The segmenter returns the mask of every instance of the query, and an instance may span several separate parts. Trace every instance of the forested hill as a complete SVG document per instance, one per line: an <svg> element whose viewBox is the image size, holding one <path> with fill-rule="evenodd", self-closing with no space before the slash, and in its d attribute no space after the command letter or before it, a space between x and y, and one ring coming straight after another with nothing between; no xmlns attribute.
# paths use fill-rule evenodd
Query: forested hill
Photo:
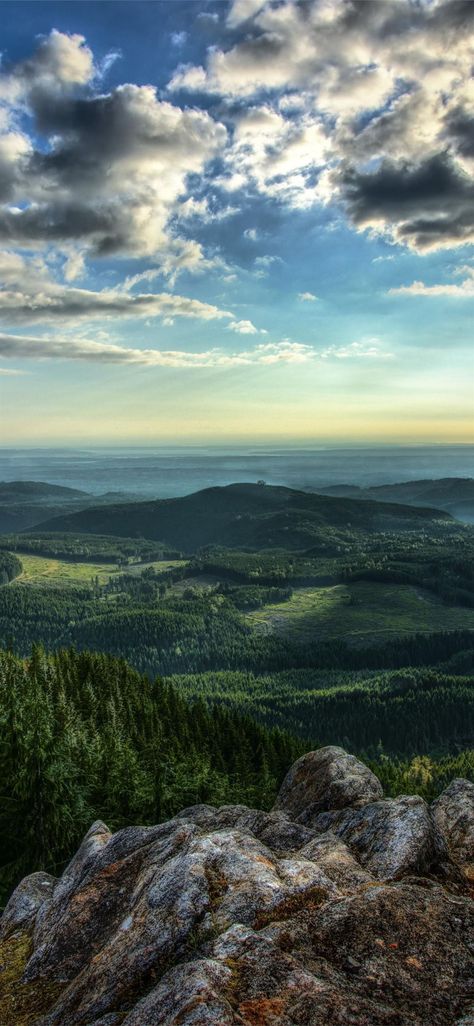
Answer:
<svg viewBox="0 0 474 1026"><path fill-rule="evenodd" d="M33 501L37 503L44 501L48 503L55 501L64 501L90 497L87 492L45 482L27 481L0 481L0 504L5 505L15 504L24 501Z"/></svg>
<svg viewBox="0 0 474 1026"><path fill-rule="evenodd" d="M363 503L349 498L337 498L275 486L244 483L207 489L179 498L92 508L54 519L43 524L41 530L137 537L164 541L189 553L209 544L258 549L276 547L303 549L317 543L325 529L372 531L403 531L432 526L435 521L450 520L449 515L438 510L369 501Z"/></svg>

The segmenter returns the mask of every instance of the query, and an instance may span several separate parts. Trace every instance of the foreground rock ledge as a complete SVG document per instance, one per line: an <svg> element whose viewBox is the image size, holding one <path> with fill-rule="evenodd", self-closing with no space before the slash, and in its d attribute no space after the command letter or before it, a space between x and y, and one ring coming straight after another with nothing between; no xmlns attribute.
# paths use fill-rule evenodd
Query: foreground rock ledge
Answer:
<svg viewBox="0 0 474 1026"><path fill-rule="evenodd" d="M329 747L305 755L289 772L272 813L235 806L196 806L155 827L131 827L112 835L104 824L95 822L60 880L39 872L25 879L13 894L0 922L0 1026L471 1026L474 1022L474 904L469 896L474 822L474 788L466 781L455 781L430 809L420 797L383 800L381 785L368 768L339 748Z"/></svg>

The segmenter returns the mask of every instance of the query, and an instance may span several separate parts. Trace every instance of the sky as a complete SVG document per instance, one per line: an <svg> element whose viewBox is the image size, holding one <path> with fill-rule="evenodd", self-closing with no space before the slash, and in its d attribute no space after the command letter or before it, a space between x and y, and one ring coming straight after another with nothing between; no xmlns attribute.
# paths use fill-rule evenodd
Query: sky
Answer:
<svg viewBox="0 0 474 1026"><path fill-rule="evenodd" d="M0 2L0 444L316 443L459 443L473 441L474 350L474 4L469 0L197 0Z"/></svg>

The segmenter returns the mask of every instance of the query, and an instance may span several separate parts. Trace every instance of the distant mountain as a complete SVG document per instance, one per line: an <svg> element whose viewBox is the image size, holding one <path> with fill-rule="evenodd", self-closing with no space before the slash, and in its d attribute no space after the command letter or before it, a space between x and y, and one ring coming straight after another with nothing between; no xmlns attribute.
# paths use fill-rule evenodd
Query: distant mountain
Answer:
<svg viewBox="0 0 474 1026"><path fill-rule="evenodd" d="M189 553L209 544L256 549L279 547L298 550L307 548L317 543L328 528L346 531L408 530L427 526L437 521L450 519L449 515L434 509L417 509L407 506L370 501L363 504L351 498L339 498L295 490L283 487L244 483L206 489L180 498L90 508L70 515L57 517L42 525L42 530L49 531L103 534L160 540Z"/></svg>
<svg viewBox="0 0 474 1026"><path fill-rule="evenodd" d="M120 493L107 493L98 497L84 491L44 482L28 481L2 481L0 485L0 534L15 533L38 525L44 521L60 515L84 509L88 506L111 502L124 501L131 497Z"/></svg>
<svg viewBox="0 0 474 1026"><path fill-rule="evenodd" d="M345 484L316 489L317 493L333 496L407 504L415 506L429 506L444 510L456 517L470 523L474 523L474 478L443 478L435 480L427 479L363 488Z"/></svg>
<svg viewBox="0 0 474 1026"><path fill-rule="evenodd" d="M15 505L21 502L44 502L72 500L76 498L90 497L87 492L44 482L28 481L0 481L0 505Z"/></svg>

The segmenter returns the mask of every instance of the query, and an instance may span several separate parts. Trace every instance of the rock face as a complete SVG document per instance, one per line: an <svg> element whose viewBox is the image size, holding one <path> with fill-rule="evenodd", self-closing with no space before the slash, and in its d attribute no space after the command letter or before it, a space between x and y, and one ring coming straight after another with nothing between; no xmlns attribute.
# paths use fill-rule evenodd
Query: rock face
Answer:
<svg viewBox="0 0 474 1026"><path fill-rule="evenodd" d="M443 836L453 859L461 864L471 865L474 871L474 784L467 780L461 779L455 779L442 793L433 806L434 819L438 829Z"/></svg>
<svg viewBox="0 0 474 1026"><path fill-rule="evenodd" d="M5 938L11 933L19 929L28 927L35 922L39 910L52 895L53 888L56 883L55 879L47 873L39 872L31 875L24 879L16 889L6 907L0 920L0 936Z"/></svg>
<svg viewBox="0 0 474 1026"><path fill-rule="evenodd" d="M95 823L62 877L56 881L40 873L26 879L13 894L0 922L0 1026L17 1026L2 1004L2 972L9 960L8 945L20 945L24 956L11 1006L31 1009L19 1022L32 1026L459 1026L470 1022L474 973L474 911L467 887L446 848L455 849L458 865L469 847L464 845L473 824L464 801L472 785L456 781L431 809L418 797L382 801L380 784L367 768L340 749L323 749L298 761L285 780L273 813L236 806L193 806L169 822L153 827L129 827L112 835L102 823ZM24 995L35 995L30 1008Z"/></svg>
<svg viewBox="0 0 474 1026"><path fill-rule="evenodd" d="M347 844L363 866L369 869L377 879L396 879L411 873L420 874L428 872L447 858L445 843L424 800L417 796L407 796L392 800L384 800L368 804L361 809L347 809L322 814L314 821L317 831L331 830Z"/></svg>

